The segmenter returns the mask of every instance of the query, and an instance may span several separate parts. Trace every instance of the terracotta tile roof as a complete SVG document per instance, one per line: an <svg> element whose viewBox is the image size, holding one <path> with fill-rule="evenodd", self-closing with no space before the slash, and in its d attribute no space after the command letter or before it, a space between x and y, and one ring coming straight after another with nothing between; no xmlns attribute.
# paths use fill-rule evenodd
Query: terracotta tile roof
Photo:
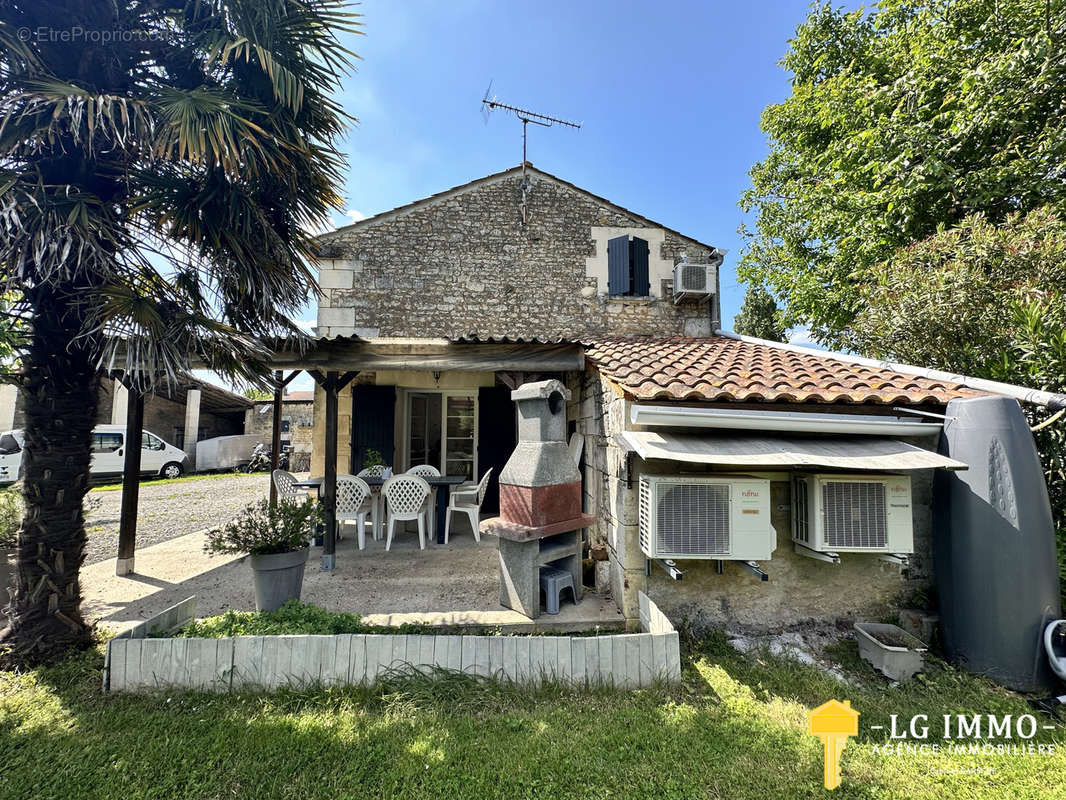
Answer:
<svg viewBox="0 0 1066 800"><path fill-rule="evenodd" d="M586 359L634 399L726 401L909 404L943 404L952 398L978 396L983 393L956 384L844 362L812 350L809 355L717 336L697 338L677 337L610 338L587 342Z"/></svg>

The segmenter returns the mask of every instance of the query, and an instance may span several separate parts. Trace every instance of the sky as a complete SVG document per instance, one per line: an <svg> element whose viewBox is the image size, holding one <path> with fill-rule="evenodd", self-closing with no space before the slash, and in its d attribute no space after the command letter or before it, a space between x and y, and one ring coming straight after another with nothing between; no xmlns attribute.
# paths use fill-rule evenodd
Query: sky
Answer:
<svg viewBox="0 0 1066 800"><path fill-rule="evenodd" d="M350 162L343 192L347 214L334 215L340 226L521 163L521 123L501 110L484 119L479 104L489 84L499 101L582 123L581 129L529 127L528 159L537 167L703 242L728 250L721 272L723 325L730 329L745 293L735 274L742 242L736 228L746 219L736 203L748 183L747 170L766 154L766 140L758 125L763 108L789 95L788 74L777 64L808 7L806 0L761 0L757 2L694 1L565 0L365 0L358 7L365 35L344 36L344 43L361 57L356 71L344 81L342 103L360 121L348 131L343 146ZM310 379L302 375L291 388L311 389ZM314 324L314 306L309 304L303 322Z"/></svg>

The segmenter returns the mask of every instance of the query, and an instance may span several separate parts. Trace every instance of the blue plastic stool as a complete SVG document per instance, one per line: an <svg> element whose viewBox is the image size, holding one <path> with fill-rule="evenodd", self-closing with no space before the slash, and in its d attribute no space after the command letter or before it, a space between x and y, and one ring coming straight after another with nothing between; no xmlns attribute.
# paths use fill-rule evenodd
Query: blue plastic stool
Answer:
<svg viewBox="0 0 1066 800"><path fill-rule="evenodd" d="M560 610L560 604L561 594L564 589L569 588L573 599L576 606L576 594L572 574L568 571L552 567L540 567L540 586L545 596L545 609L547 614L558 614Z"/></svg>

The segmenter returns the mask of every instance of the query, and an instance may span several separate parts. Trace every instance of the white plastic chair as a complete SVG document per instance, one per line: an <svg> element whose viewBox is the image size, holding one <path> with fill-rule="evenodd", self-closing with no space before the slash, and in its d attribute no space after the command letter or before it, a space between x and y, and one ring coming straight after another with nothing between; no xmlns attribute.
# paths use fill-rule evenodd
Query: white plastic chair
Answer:
<svg viewBox="0 0 1066 800"><path fill-rule="evenodd" d="M277 493L279 499L294 502L300 502L299 494L299 490L293 485L297 479L293 474L284 470L278 469L272 472L271 478L276 489Z"/></svg>
<svg viewBox="0 0 1066 800"><path fill-rule="evenodd" d="M475 541L480 542L480 532L479 527L480 509L487 491L492 471L491 467L484 475L477 486L467 490L453 492L449 499L444 538L445 543L449 542L450 524L453 512L457 511L466 514L469 518L474 535Z"/></svg>
<svg viewBox="0 0 1066 800"><path fill-rule="evenodd" d="M397 521L417 520L420 548L425 549L428 508L427 500L430 494L430 486L421 476L407 474L391 476L382 487L382 493L387 503L388 530L385 549L390 551L395 527Z"/></svg>
<svg viewBox="0 0 1066 800"><path fill-rule="evenodd" d="M437 487L431 485L431 496L427 499L429 515L429 535L431 539L435 539L435 532L437 497ZM407 474L417 475L424 478L437 477L441 475L440 471L435 467L428 464L414 466L407 470Z"/></svg>
<svg viewBox="0 0 1066 800"><path fill-rule="evenodd" d="M365 530L366 518L368 513L376 516L376 505L372 503L370 487L359 477L345 474L337 476L336 491L336 520L338 528L346 522L354 521L357 526L358 545L360 550L365 549Z"/></svg>
<svg viewBox="0 0 1066 800"><path fill-rule="evenodd" d="M373 524L373 536L375 540L380 540L382 533L382 529L381 522L382 518L381 497L381 486L370 487L371 493L371 501L374 507ZM376 478L382 477L387 469L389 469L387 465L376 465L362 469L358 472L356 477L363 478L371 477Z"/></svg>

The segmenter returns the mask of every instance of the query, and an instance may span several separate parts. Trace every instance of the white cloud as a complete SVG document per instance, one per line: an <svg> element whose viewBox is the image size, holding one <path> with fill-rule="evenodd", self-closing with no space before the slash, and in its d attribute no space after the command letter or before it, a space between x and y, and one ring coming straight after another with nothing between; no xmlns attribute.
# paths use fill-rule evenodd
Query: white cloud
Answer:
<svg viewBox="0 0 1066 800"><path fill-rule="evenodd" d="M790 344L811 347L817 349L825 349L813 340L809 327L798 327L792 329L787 332L787 339Z"/></svg>
<svg viewBox="0 0 1066 800"><path fill-rule="evenodd" d="M349 217L350 217L353 224L360 221L366 219L366 215L362 212L353 208L348 210L344 213Z"/></svg>

